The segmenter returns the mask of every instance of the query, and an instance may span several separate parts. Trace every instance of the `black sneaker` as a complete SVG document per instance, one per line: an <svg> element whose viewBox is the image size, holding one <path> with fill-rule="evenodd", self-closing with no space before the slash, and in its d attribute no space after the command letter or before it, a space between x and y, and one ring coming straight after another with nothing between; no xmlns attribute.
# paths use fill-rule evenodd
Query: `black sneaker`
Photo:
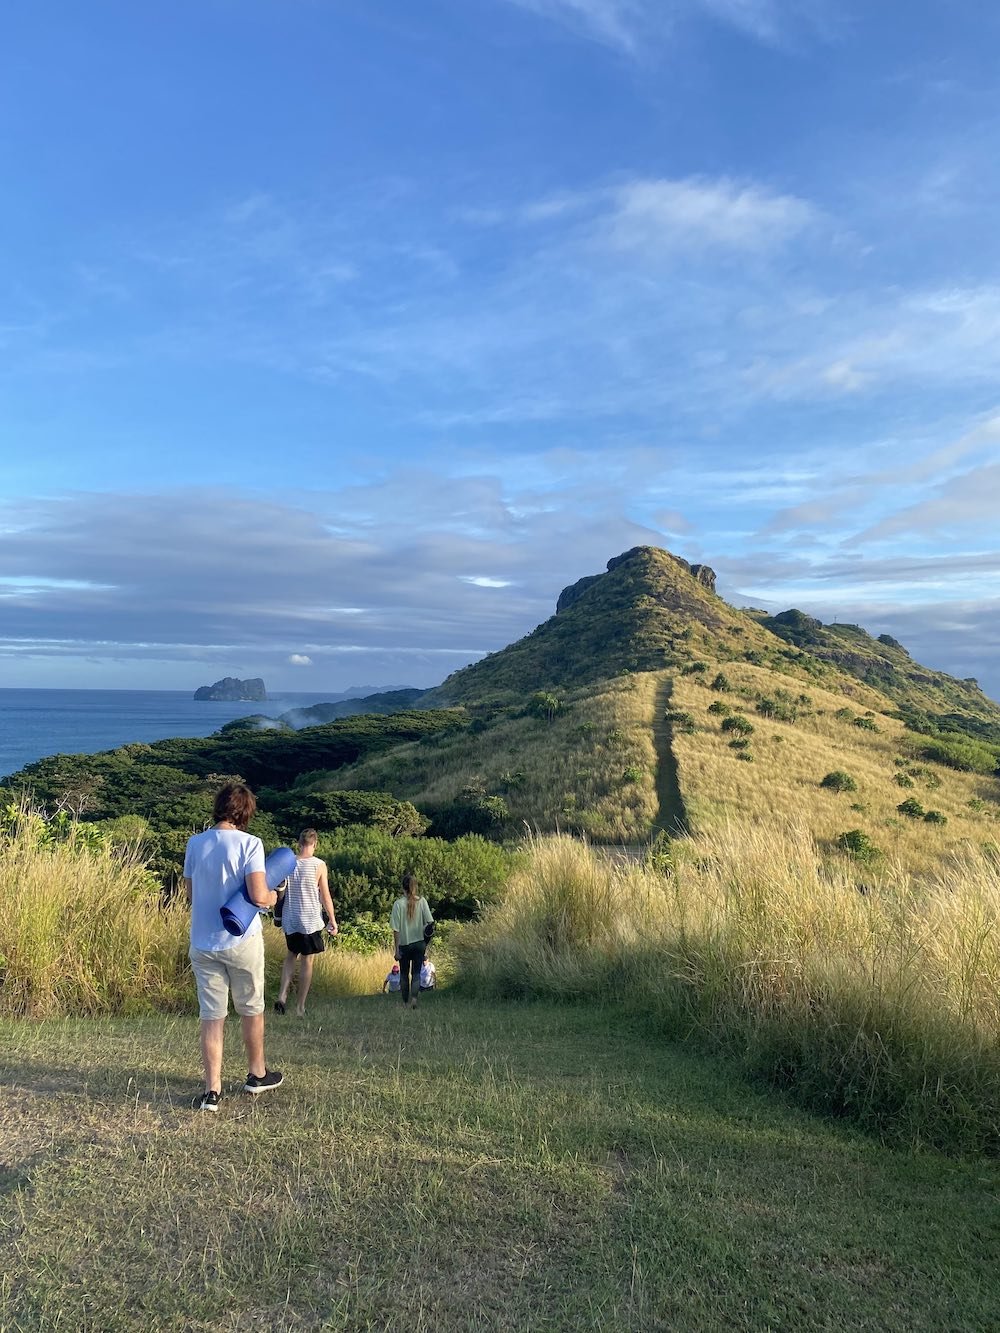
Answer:
<svg viewBox="0 0 1000 1333"><path fill-rule="evenodd" d="M216 1091L209 1091L203 1093L200 1097L195 1099L195 1106L199 1111L218 1112L220 1103L220 1093Z"/></svg>
<svg viewBox="0 0 1000 1333"><path fill-rule="evenodd" d="M244 1092L254 1095L280 1086L283 1081L283 1075L280 1071L272 1070L267 1070L263 1076L249 1074L243 1088Z"/></svg>
<svg viewBox="0 0 1000 1333"><path fill-rule="evenodd" d="M273 1006L275 1014L284 1015L286 1012L286 1003L276 999Z"/></svg>

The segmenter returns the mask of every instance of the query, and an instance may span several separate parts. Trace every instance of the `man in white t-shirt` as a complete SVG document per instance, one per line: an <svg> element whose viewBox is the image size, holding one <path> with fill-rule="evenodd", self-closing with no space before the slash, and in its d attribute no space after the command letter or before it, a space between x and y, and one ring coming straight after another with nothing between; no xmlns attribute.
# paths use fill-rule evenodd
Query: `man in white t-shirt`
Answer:
<svg viewBox="0 0 1000 1333"><path fill-rule="evenodd" d="M192 907L190 957L197 985L201 1023L201 1050L204 1073L204 1091L197 1103L199 1110L217 1112L220 1102L224 1030L230 992L241 1022L249 1069L243 1090L253 1096L282 1084L282 1073L267 1068L264 1057L264 948L260 918L257 914L242 936L232 936L223 925L220 908L245 885L251 901L262 910L274 906L278 895L267 887L262 840L245 831L256 810L256 798L246 785L231 782L216 795L213 812L214 827L190 838L187 845L184 866L184 886Z"/></svg>

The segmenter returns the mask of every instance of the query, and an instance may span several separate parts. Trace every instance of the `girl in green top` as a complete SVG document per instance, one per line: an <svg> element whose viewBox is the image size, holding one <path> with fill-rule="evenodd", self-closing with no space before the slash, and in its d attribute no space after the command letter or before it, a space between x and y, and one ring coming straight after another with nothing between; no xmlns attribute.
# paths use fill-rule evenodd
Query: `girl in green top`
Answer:
<svg viewBox="0 0 1000 1333"><path fill-rule="evenodd" d="M419 895L415 875L405 874L402 881L403 894L394 903L391 915L391 924L394 934L396 956L400 964L400 991L403 1003L413 1008L417 1007L420 972L426 948L425 928L433 923L433 917L425 898Z"/></svg>

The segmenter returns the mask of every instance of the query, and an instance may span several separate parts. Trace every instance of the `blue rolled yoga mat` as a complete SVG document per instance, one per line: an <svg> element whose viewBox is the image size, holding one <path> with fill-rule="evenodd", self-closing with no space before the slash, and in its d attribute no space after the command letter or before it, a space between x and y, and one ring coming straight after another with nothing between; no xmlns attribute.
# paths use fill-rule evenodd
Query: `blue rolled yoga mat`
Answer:
<svg viewBox="0 0 1000 1333"><path fill-rule="evenodd" d="M246 931L260 910L251 900L244 886L231 895L221 909L222 922L226 930L234 936L242 936ZM292 873L296 863L296 854L290 847L280 847L265 858L264 872L268 888L273 890Z"/></svg>

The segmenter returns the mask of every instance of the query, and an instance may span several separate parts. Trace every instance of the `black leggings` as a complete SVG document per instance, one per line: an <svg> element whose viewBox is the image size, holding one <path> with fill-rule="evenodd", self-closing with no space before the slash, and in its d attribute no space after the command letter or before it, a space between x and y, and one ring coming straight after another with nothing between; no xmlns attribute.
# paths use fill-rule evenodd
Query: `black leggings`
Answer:
<svg viewBox="0 0 1000 1333"><path fill-rule="evenodd" d="M411 990L411 972L412 974L412 989L415 997L419 992L419 984L420 972L426 949L426 945L423 941L399 947L401 997L404 1004L409 1002Z"/></svg>

